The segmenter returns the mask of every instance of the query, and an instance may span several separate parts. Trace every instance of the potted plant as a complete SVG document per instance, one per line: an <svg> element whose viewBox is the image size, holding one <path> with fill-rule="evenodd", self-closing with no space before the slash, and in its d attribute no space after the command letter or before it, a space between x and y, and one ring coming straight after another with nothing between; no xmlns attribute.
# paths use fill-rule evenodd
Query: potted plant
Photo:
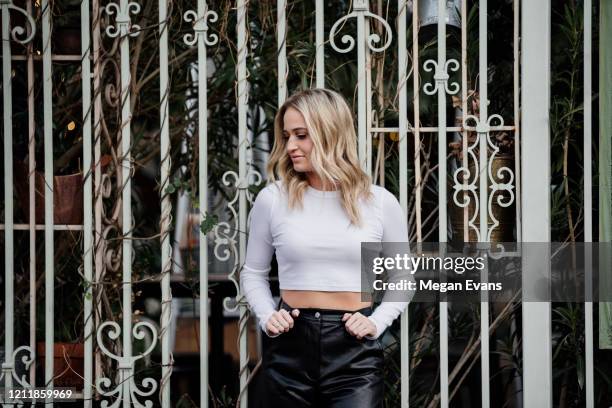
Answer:
<svg viewBox="0 0 612 408"><path fill-rule="evenodd" d="M82 156L83 152L82 111L80 100L81 84L80 65L75 63L57 65L53 72L54 92L52 96L53 104L53 203L55 224L81 224L83 220L83 175ZM15 138L14 175L14 186L22 218L27 223L29 219L29 157L28 138L23 136L29 134L26 117L28 110L26 74L22 71L15 74L14 92L16 96L14 112L15 135L22 135ZM34 160L36 164L36 170L34 174L35 208L36 223L41 224L45 222L44 209L44 198L46 189L44 175L44 119L42 109L38 108L35 111L35 143ZM42 107L41 93L35 91L35 106ZM110 156L103 155L101 165L105 168L110 162ZM23 71L25 66L19 65L14 69Z"/></svg>
<svg viewBox="0 0 612 408"><path fill-rule="evenodd" d="M79 390L83 389L84 361L84 327L83 318L84 296L84 282L77 271L81 264L81 256L72 250L79 240L71 231L58 231L56 250L54 256L55 271L54 306L56 317L53 321L54 336L53 351L53 366L54 386L75 388ZM39 379L38 384L43 384L46 352L45 347L45 319L37 319L36 367ZM44 316L44 302L37 302L38 316ZM40 298L45 288L41 284L38 289ZM39 274L42 273L41 266L39 264Z"/></svg>

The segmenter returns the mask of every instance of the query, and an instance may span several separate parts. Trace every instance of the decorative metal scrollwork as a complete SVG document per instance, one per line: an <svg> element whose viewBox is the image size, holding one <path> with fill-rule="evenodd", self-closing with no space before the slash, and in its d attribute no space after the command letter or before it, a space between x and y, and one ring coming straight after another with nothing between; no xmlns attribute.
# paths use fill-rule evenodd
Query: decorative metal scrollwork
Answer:
<svg viewBox="0 0 612 408"><path fill-rule="evenodd" d="M487 122L482 122L479 118L473 115L467 115L463 122L464 128L469 131L477 131L478 137L474 144L468 147L467 154L473 161L477 170L480 166L474 150L480 141L484 138L492 152L488 160L487 169L487 176L491 193L488 198L487 208L488 216L492 221L492 225L487 228L486 242L490 242L492 233L499 225L499 221L495 216L493 210L494 199L500 207L509 207L515 201L514 188L514 172L507 166L500 167L493 175L493 160L500 150L498 146L491 140L491 131L503 131L504 121L500 115L495 114L488 117ZM475 213L468 222L468 226L476 232L479 241L481 240L480 231L474 224L479 208L478 194L476 192L477 179L482 176L477 173L469 184L464 183L472 178L469 168L461 167L454 172L454 201L458 206L465 208L473 197L476 208ZM458 196L461 191L468 191L472 195L465 196L463 202L459 200ZM505 199L502 191L507 192L509 196ZM463 181L459 180L459 174L463 174ZM469 122L474 122L473 126L469 126Z"/></svg>
<svg viewBox="0 0 612 408"><path fill-rule="evenodd" d="M423 64L423 67L426 72L430 72L435 69L434 80L435 84L427 83L424 85L423 90L427 95L433 95L440 89L443 87L447 94L452 95L457 94L461 86L456 82L449 83L449 70L455 72L459 70L459 62L455 59L448 59L441 70L436 60L430 59Z"/></svg>
<svg viewBox="0 0 612 408"><path fill-rule="evenodd" d="M143 321L136 323L132 328L132 335L135 339L142 340L145 338L146 334L145 328L150 329L152 341L145 351L138 355L134 356L118 356L108 349L101 338L106 327L110 327L107 333L109 339L116 341L119 337L121 333L121 329L118 323L113 321L108 321L101 324L97 332L97 341L102 353L117 361L120 375L120 380L118 385L113 390L111 387L112 382L110 378L104 377L96 379L96 386L101 395L105 397L112 397L116 398L110 405L108 400L102 401L101 408L114 408L120 406L122 400L124 395L129 395L131 403L136 407L141 408L151 408L153 404L152 400L148 400L143 404L137 399L140 397L147 397L152 395L157 389L157 384L155 380L149 377L142 380L141 389L136 383L134 376L134 366L136 361L150 354L154 349L157 343L157 330L151 323Z"/></svg>
<svg viewBox="0 0 612 408"><path fill-rule="evenodd" d="M191 46L195 45L200 37L204 41L207 46L214 46L218 41L218 36L213 33L207 36L208 30L208 20L212 23L216 22L218 18L218 14L214 11L210 10L206 11L203 16L199 17L197 13L191 9L185 12L183 17L186 22L192 22L194 33L188 33L184 35L183 40L186 45Z"/></svg>
<svg viewBox="0 0 612 408"><path fill-rule="evenodd" d="M7 13L11 10L17 11L23 15L26 19L31 31L29 35L25 39L21 40L17 37L25 35L26 31L27 31L26 27L18 26L14 26L11 31L11 38L16 42L21 44L25 44L31 41L36 33L36 28L35 21L32 16L28 14L26 10L13 4L13 0L0 0L0 10L7 9Z"/></svg>
<svg viewBox="0 0 612 408"><path fill-rule="evenodd" d="M244 190L248 203L253 204L253 197L247 188L251 185L259 185L262 180L261 174L257 171L251 168L245 178L241 179L235 171L229 171L225 172L222 178L223 185L230 187L233 184L236 188L236 193L232 200L227 204L229 210L232 215L234 226L232 227L229 222L220 222L214 229L214 243L215 241L214 253L218 260L223 261L227 261L232 255L234 259L234 264L228 278L234 285L236 289L236 299L239 301L241 297L240 286L236 276L239 266L237 242L238 233L246 233L246 231L239 231L239 220L235 206L238 200L242 190ZM230 305L232 298L229 297L224 299L224 306L226 310L231 311L237 310L238 302L234 305ZM223 254L218 252L224 246L228 246L223 249ZM247 225L250 218L250 213L247 218ZM233 182L229 179L233 177Z"/></svg>
<svg viewBox="0 0 612 408"><path fill-rule="evenodd" d="M368 4L366 0L355 0L352 12L341 18L333 25L330 31L330 44L334 50L340 53L345 53L349 52L354 48L355 42L354 38L347 34L341 37L341 43L348 44L346 48L340 48L336 45L334 37L336 36L336 32L342 23L353 17L360 18L370 17L379 21L383 26L386 33L386 41L382 46L378 47L373 45L381 42L380 36L376 33L371 33L367 38L367 42L369 49L373 52L381 52L388 48L392 40L392 30L388 23L381 17L373 13L368 10Z"/></svg>
<svg viewBox="0 0 612 408"><path fill-rule="evenodd" d="M112 3L107 4L104 9L108 16L116 15L116 26L111 25L107 26L105 31L108 37L113 38L128 35L134 37L138 35L141 28L139 25L131 23L130 13L131 14L137 15L141 10L141 6L135 2L128 2L124 8L116 3L110 2Z"/></svg>
<svg viewBox="0 0 612 408"><path fill-rule="evenodd" d="M453 186L454 190L453 199L454 203L460 208L464 208L468 207L472 198L474 199L475 209L474 213L467 223L468 227L475 231L478 241L480 241L480 232L478 228L475 224L475 221L479 212L479 203L477 189L477 183L479 176L477 170L473 175L468 167L460 167L454 172L453 177L454 182ZM470 157L474 164L474 168L478 169L478 159L474 151L478 144L478 139L476 139L474 143L468 146L466 152L469 163ZM463 201L460 201L459 197L461 192L468 192L468 195L463 195ZM462 176L462 180L460 180L459 176Z"/></svg>
<svg viewBox="0 0 612 408"><path fill-rule="evenodd" d="M32 349L28 346L21 346L14 350L9 360L8 360L2 364L2 369L0 373L0 383L6 378L11 377L19 388L28 388L31 386L26 379L26 375L24 373L20 378L17 372L17 363L20 359L17 358L20 353L25 353L20 360L23 367L25 372L27 372L34 360ZM19 408L23 406L23 402L18 399L9 401L11 406L15 406ZM0 393L0 403L4 404L8 404L9 402L3 400L3 394Z"/></svg>

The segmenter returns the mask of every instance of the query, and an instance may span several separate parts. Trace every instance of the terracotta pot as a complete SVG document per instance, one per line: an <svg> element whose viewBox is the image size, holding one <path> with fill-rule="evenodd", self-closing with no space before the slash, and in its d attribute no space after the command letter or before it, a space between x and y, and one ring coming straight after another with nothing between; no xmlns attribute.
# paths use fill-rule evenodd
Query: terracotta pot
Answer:
<svg viewBox="0 0 612 408"><path fill-rule="evenodd" d="M54 176L54 192L53 196L54 220L54 224L81 224L83 220L83 176L80 172L75 174L63 176ZM15 188L19 202L19 206L24 214L24 219L29 223L29 200L28 177L28 168L27 164L19 162L15 167L16 175ZM45 221L44 198L45 189L44 172L36 171L34 176L35 180L35 209L36 223L42 225Z"/></svg>
<svg viewBox="0 0 612 408"><path fill-rule="evenodd" d="M75 388L78 390L83 390L84 362L84 343L54 343L54 387L66 387ZM44 342L37 342L37 367L44 372L45 350L45 346Z"/></svg>

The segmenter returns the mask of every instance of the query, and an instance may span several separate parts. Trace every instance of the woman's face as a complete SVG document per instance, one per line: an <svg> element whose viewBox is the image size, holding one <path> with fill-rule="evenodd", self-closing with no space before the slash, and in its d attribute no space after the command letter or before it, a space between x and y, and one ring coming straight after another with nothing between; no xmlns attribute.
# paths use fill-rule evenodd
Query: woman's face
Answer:
<svg viewBox="0 0 612 408"><path fill-rule="evenodd" d="M300 172L310 172L313 170L310 160L310 155L313 148L313 143L310 137L302 114L294 108L290 107L286 109L283 119L284 128L283 131L283 136L286 142L286 151L292 161L295 171Z"/></svg>

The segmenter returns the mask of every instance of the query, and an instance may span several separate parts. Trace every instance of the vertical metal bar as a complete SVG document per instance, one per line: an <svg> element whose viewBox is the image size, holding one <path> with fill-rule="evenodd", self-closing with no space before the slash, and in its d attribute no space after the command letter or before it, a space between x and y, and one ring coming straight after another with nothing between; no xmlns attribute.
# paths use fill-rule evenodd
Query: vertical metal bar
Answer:
<svg viewBox="0 0 612 408"><path fill-rule="evenodd" d="M462 74L461 85L461 106L463 119L468 113L467 100L468 96L467 95L468 81L467 74L467 2L462 0L461 5L461 70ZM468 139L468 132L462 122L462 167L469 170ZM463 210L463 242L469 242L470 227L468 224L469 216L469 206L465 206ZM466 195L468 179L464 178L463 182L465 187L464 193Z"/></svg>
<svg viewBox="0 0 612 408"><path fill-rule="evenodd" d="M521 184L520 147L520 136L521 132L520 127L521 123L520 116L520 82L519 78L520 70L520 55L519 50L520 42L519 38L520 6L520 0L514 0L513 45L514 66L513 69L514 112L515 140L515 171L516 180L515 184L517 193L517 198L515 199L516 213L516 230L517 242L522 242L522 231L520 227L521 223Z"/></svg>
<svg viewBox="0 0 612 408"><path fill-rule="evenodd" d="M162 271L161 288L162 296L161 327L160 334L162 346L162 377L160 383L161 403L164 408L170 408L170 382L172 370L172 365L170 345L170 335L169 330L172 311L172 298L170 284L170 279L172 271L172 250L170 242L170 228L172 207L169 195L166 191L168 187L171 167L171 151L169 131L169 103L168 99L170 90L168 66L168 0L159 0L158 6L160 39L159 43L160 61L160 134L161 186L160 190L161 202L160 232L161 238L161 259ZM202 247L200 251L204 251L206 247Z"/></svg>
<svg viewBox="0 0 612 408"><path fill-rule="evenodd" d="M364 47L365 55L365 82L363 85L365 86L366 104L365 110L366 114L364 118L366 129L366 173L372 178L372 134L370 130L372 122L372 100L371 96L372 92L371 87L372 79L371 81L372 63L370 47ZM364 41L370 37L370 22L364 18Z"/></svg>
<svg viewBox="0 0 612 408"><path fill-rule="evenodd" d="M316 86L319 88L325 88L325 75L324 52L324 0L316 0L315 19L316 17Z"/></svg>
<svg viewBox="0 0 612 408"><path fill-rule="evenodd" d="M519 29L520 15L520 0L513 0L513 92L514 126L514 171L516 179L515 184L516 191L515 206L515 211L516 239L517 243L522 241L522 226L521 207L522 186L521 175L521 129L520 106L520 82L519 78L520 70L520 55L519 51L520 43L520 33ZM514 399L517 404L522 403L522 391L521 376L516 376L513 382L517 392ZM518 351L518 342L515 342L512 347ZM512 322L513 330L516 330L516 322Z"/></svg>
<svg viewBox="0 0 612 408"><path fill-rule="evenodd" d="M278 58L277 62L278 76L278 104L280 107L287 97L287 81L288 71L286 49L286 37L287 33L286 28L286 12L287 0L277 0L277 44ZM317 52L317 64L318 62L318 50ZM317 37L319 34L317 30Z"/></svg>
<svg viewBox="0 0 612 408"><path fill-rule="evenodd" d="M246 71L247 43L246 18L247 10L247 2L243 0L238 0L237 30L238 40L237 44L238 52L237 78L238 82L238 119L239 141L239 178L238 182L239 196L239 231L246 231L247 211L247 203L246 190L248 186L247 175L247 119L248 87ZM248 393L247 382L249 373L248 366L247 332L246 328L248 312L246 304L241 304L239 308L240 312L239 342L240 368L240 408L247 408ZM246 234L239 233L239 264L243 265L245 260L246 244Z"/></svg>
<svg viewBox="0 0 612 408"><path fill-rule="evenodd" d="M199 177L199 204L202 217L208 213L208 165L207 118L207 58L206 43L202 35L198 35L198 127ZM199 242L200 310L200 407L208 408L208 384L209 380L208 365L208 270L208 246L206 234L200 231ZM205 0L198 0L198 19L206 19L207 5Z"/></svg>
<svg viewBox="0 0 612 408"><path fill-rule="evenodd" d="M53 388L54 356L54 304L54 222L53 205L54 201L53 156L52 101L52 71L51 48L51 13L49 0L42 0L42 25L43 59L44 135L44 157L45 203L45 322L45 384L49 390ZM46 405L53 406L52 400L47 400Z"/></svg>
<svg viewBox="0 0 612 408"><path fill-rule="evenodd" d="M479 121L483 124L488 122L488 76L487 65L488 61L487 34L487 0L480 0L479 5L479 96L480 100L479 107ZM487 242L488 232L488 142L489 132L479 132L479 212L480 242ZM490 392L489 383L490 374L489 363L489 305L487 301L481 301L481 308L480 312L481 326L480 334L481 346L481 403L483 408L489 408L489 396ZM488 281L487 268L482 270L482 282Z"/></svg>
<svg viewBox="0 0 612 408"><path fill-rule="evenodd" d="M443 83L438 82L438 125L439 129L438 134L438 184L439 188L438 197L439 225L439 232L440 252L444 251L445 249L443 244L447 242L447 162L446 157L447 153L446 140L446 90ZM440 406L443 408L448 408L449 395L448 390L449 386L448 381L448 302L440 302L439 324L440 328ZM437 60L437 74L444 69L446 61L446 0L438 0L438 14L437 33L438 37Z"/></svg>
<svg viewBox="0 0 612 408"><path fill-rule="evenodd" d="M30 285L29 289L30 335L30 346L32 361L30 368L30 385L35 386L36 378L36 279L36 226L35 203L35 122L34 99L34 77L33 54L33 43L29 42L27 50L27 72L28 94L28 128L29 132L28 153L28 183L29 205L29 269ZM27 13L32 16L32 2L27 2ZM30 33L34 27L28 26L28 33Z"/></svg>
<svg viewBox="0 0 612 408"><path fill-rule="evenodd" d="M584 70L584 142L583 147L584 189L584 240L587 253L584 259L590 261L585 265L590 266L591 253L589 244L592 240L592 165L592 0L584 0L584 54L583 58ZM592 295L592 276L587 273L585 285L585 361L586 387L586 408L594 408L594 353L593 346L594 342L593 323L593 304L590 300Z"/></svg>
<svg viewBox="0 0 612 408"><path fill-rule="evenodd" d="M399 109L399 150L400 194L399 201L404 214L404 220L401 222L407 222L406 216L408 209L408 182L407 178L408 142L407 82L408 78L407 69L408 64L406 36L407 28L406 24L407 14L407 0L399 0L398 5L398 87ZM407 408L409 405L409 365L410 361L409 338L409 310L407 307L403 312L401 318L401 343L401 375L400 379L401 383L401 408ZM379 137L384 138L386 134L382 133Z"/></svg>
<svg viewBox="0 0 612 408"><path fill-rule="evenodd" d="M122 336L123 356L127 361L132 355L131 329L132 325L132 306L131 302L132 290L131 276L132 270L132 227L131 190L131 174L132 170L130 146L131 142L131 106L130 91L131 79L129 45L129 38L127 26L122 22L116 22L121 27L126 27L121 30L120 47L121 111L121 156L122 202L122 277L123 281L122 290L122 307L123 321ZM133 373L133 365L121 369L122 374L120 377L123 387L122 395L124 408L130 408L130 377ZM120 7L124 13L128 14L128 0L121 0Z"/></svg>
<svg viewBox="0 0 612 408"><path fill-rule="evenodd" d="M12 99L11 56L9 32L9 10L7 4L1 7L2 13L2 49L3 61L2 68L3 104L4 166L5 222L5 343L5 360L2 365L5 383L5 388L12 388L12 360L14 348L14 334L13 330L14 318L14 238L13 199L13 168L12 145L13 140L12 129Z"/></svg>
<svg viewBox="0 0 612 408"><path fill-rule="evenodd" d="M479 120L482 124L487 123L488 115L488 90L487 83L488 79L487 66L487 0L481 0L479 3ZM486 239L488 230L488 194L487 187L488 183L487 166L488 159L487 152L487 133L479 133L479 213L479 221L480 239L483 243Z"/></svg>
<svg viewBox="0 0 612 408"><path fill-rule="evenodd" d="M420 75L419 54L419 34L418 36L419 27L418 10L419 0L414 0L413 4L412 21L412 31L413 35L412 42L412 63L413 80L414 128L414 141L415 151L414 156L415 178L415 212L416 224L417 242L422 242L422 221L421 216L422 188L421 184L422 180L420 157L421 146L420 139L420 88L419 79Z"/></svg>
<svg viewBox="0 0 612 408"><path fill-rule="evenodd" d="M85 176L84 183L84 223L83 227L84 241L84 274L85 282L84 305L84 334L85 338L84 355L84 377L83 404L86 408L92 406L92 395L93 337L93 294L92 290L93 270L93 240L92 219L93 215L92 188L92 149L91 114L91 82L89 0L81 0L81 55L82 77L83 141L83 167Z"/></svg>
<svg viewBox="0 0 612 408"><path fill-rule="evenodd" d="M368 171L367 142L368 127L367 118L367 99L366 85L368 87L366 73L366 48L365 25L365 17L363 12L368 10L368 5L366 1L355 1L354 10L357 11L357 25L358 31L357 36L358 84L357 82L358 100L358 113L357 117L358 123L358 154L362 169L367 172Z"/></svg>
<svg viewBox="0 0 612 408"><path fill-rule="evenodd" d="M99 4L99 0L92 0L92 15L94 16L92 27L93 65L93 80L94 102L93 110L94 124L93 128L94 144L94 159L95 163L94 176L95 205L94 214L94 224L95 232L94 236L95 252L95 282L101 282L104 271L104 241L102 227L103 197L101 190L102 171L101 166L101 145L102 123L102 99L101 78L102 72L101 55L101 30L100 26L101 16ZM94 373L93 378L100 378L103 374L102 369L101 352L96 348L94 360ZM102 313L101 307L101 303L97 298L97 286L94 286L93 296L96 302L95 309L95 327L99 327Z"/></svg>
<svg viewBox="0 0 612 408"><path fill-rule="evenodd" d="M530 210L522 213L522 238L524 242L550 242L550 134L549 119L550 97L550 32L551 0L532 1L524 0L521 9L521 74L522 140L521 159L522 173L531 175L522 180L521 206ZM544 302L523 302L522 306L523 316L529 316L529 319L523 319L523 400L525 408L552 408L552 373L551 304ZM523 251L523 271L528 264L530 272L540 266L542 254L524 253L534 251ZM531 291L539 275L523 273L523 297Z"/></svg>

